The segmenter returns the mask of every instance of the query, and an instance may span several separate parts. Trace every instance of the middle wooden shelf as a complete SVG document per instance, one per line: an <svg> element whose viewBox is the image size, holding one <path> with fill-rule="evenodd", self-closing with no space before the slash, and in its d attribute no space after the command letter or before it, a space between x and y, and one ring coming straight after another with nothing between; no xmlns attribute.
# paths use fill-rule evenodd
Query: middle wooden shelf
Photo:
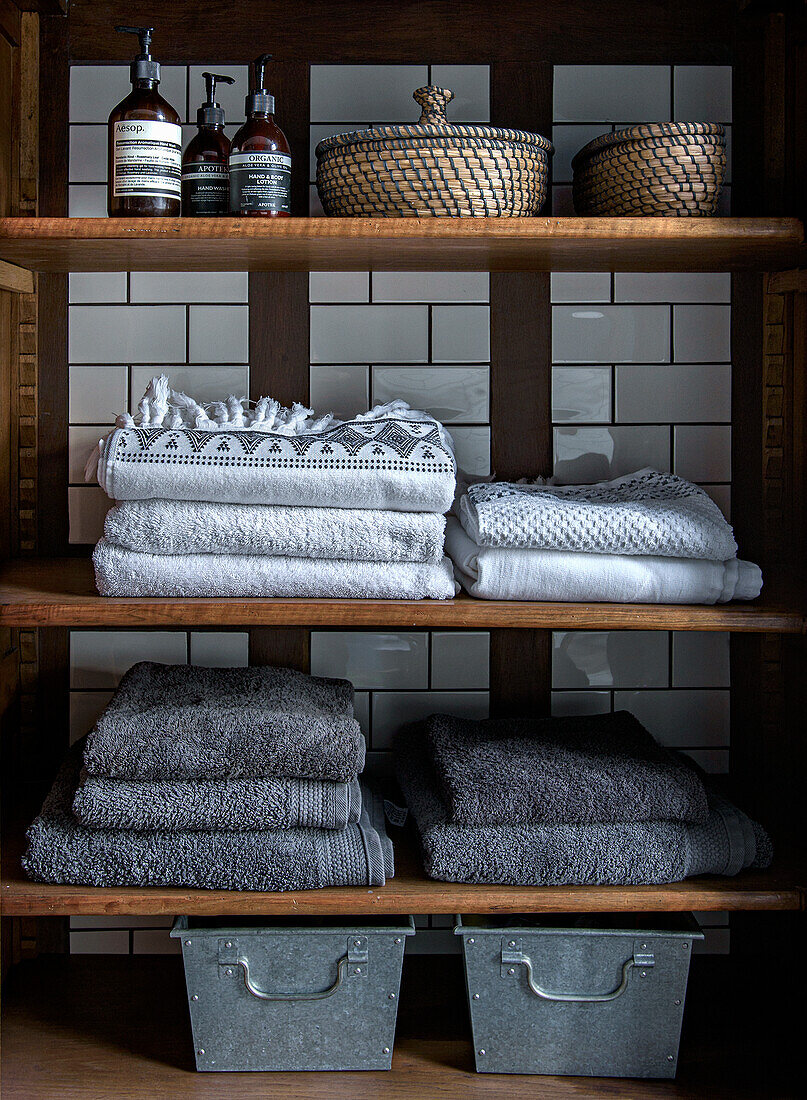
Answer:
<svg viewBox="0 0 807 1100"><path fill-rule="evenodd" d="M488 601L460 595L451 600L370 600L247 598L110 598L97 595L91 560L83 558L34 558L11 561L0 568L0 625L27 628L54 626L72 627L249 626L436 628L452 629L679 630L784 633L805 633L805 615L799 607L777 602L728 603L708 606L651 604L555 603Z"/></svg>
<svg viewBox="0 0 807 1100"><path fill-rule="evenodd" d="M41 884L26 880L20 866L19 833L4 843L4 868L0 893L0 910L8 916L111 915L142 915L317 916L427 913L431 914L482 913L660 912L724 910L803 910L807 876L799 859L779 855L770 870L747 870L733 877L703 876L667 884L635 886L553 886L539 887L438 882L425 876L410 827L394 835L396 874L384 887L338 887L292 892L249 892L178 887L95 887Z"/></svg>

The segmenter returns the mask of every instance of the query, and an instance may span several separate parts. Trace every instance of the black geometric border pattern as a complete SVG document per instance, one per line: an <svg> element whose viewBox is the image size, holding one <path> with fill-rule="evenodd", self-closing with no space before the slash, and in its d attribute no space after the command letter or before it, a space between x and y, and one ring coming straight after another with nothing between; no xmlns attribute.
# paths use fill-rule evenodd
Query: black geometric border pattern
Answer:
<svg viewBox="0 0 807 1100"><path fill-rule="evenodd" d="M161 464L174 458L185 464L256 466L318 466L335 459L340 466L401 469L410 465L414 468L438 471L454 471L454 457L441 438L438 427L434 423L415 421L386 419L381 421L344 423L312 435L286 435L278 433L244 430L226 430L206 431L188 428L176 429L140 427L119 430L114 451L116 461Z"/></svg>

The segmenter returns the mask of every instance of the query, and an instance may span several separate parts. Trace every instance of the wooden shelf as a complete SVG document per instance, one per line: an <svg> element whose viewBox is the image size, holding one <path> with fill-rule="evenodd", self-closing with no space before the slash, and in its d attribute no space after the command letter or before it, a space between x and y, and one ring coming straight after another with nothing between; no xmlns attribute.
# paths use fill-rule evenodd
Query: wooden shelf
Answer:
<svg viewBox="0 0 807 1100"><path fill-rule="evenodd" d="M96 594L91 561L83 558L16 559L0 567L0 625L20 627L68 626L131 627L176 625L255 626L336 626L413 628L489 629L493 628L678 630L801 633L806 628L803 613L792 608L756 602L709 606L593 603L588 604L485 601L462 595L448 601L316 600L312 599L108 598Z"/></svg>
<svg viewBox="0 0 807 1100"><path fill-rule="evenodd" d="M805 260L804 225L795 218L712 218L707 219L538 217L521 219L440 219L295 218L268 222L249 218L190 219L0 218L0 259L39 272L158 270L322 270L649 271L754 269L776 270L796 267Z"/></svg>
<svg viewBox="0 0 807 1100"><path fill-rule="evenodd" d="M126 915L332 916L337 915L493 913L654 912L748 910L803 910L807 876L796 859L784 859L767 871L752 871L733 877L699 877L672 884L629 887L606 886L522 887L444 883L425 878L413 826L394 835L396 874L383 888L335 887L309 891L268 893L200 890L173 887L111 888L48 885L29 882L20 868L21 843L17 832L4 843L4 870L0 892L0 911L7 916Z"/></svg>
<svg viewBox="0 0 807 1100"><path fill-rule="evenodd" d="M330 1100L418 1100L434 1097L450 1100L580 1100L597 1096L638 1100L708 1097L712 1100L751 1100L800 1095L803 1090L800 1025L797 967L778 967L771 987L770 959L695 956L691 967L676 1080L632 1080L484 1074L475 1074L461 959L406 955L404 964L392 1067L390 1072L270 1073L195 1073L184 976L179 958L99 956L41 957L13 968L4 991L2 1087L4 1100L149 1100L166 1097L178 1100ZM767 996L749 995L762 988Z"/></svg>

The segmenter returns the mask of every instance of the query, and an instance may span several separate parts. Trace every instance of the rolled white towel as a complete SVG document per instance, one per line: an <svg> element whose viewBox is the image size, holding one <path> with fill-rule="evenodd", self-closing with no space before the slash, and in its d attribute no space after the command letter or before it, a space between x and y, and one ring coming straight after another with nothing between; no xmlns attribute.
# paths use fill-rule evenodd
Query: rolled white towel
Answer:
<svg viewBox="0 0 807 1100"><path fill-rule="evenodd" d="M546 601L551 602L611 602L677 604L705 604L757 598L762 588L762 576L759 566L733 558L723 561L647 556L610 555L553 550L482 548L472 541L456 519L449 517L446 530L446 551L454 563L457 579L471 595L485 599Z"/></svg>

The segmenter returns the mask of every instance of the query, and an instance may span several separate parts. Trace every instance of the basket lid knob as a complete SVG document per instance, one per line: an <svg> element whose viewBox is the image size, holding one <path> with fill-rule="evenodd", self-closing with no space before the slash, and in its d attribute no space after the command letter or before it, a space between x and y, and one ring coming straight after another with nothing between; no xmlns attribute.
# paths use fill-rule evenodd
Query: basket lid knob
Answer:
<svg viewBox="0 0 807 1100"><path fill-rule="evenodd" d="M422 108L422 113L418 125L447 125L446 109L448 104L454 97L454 92L448 89L430 85L419 88L413 93L413 97Z"/></svg>

